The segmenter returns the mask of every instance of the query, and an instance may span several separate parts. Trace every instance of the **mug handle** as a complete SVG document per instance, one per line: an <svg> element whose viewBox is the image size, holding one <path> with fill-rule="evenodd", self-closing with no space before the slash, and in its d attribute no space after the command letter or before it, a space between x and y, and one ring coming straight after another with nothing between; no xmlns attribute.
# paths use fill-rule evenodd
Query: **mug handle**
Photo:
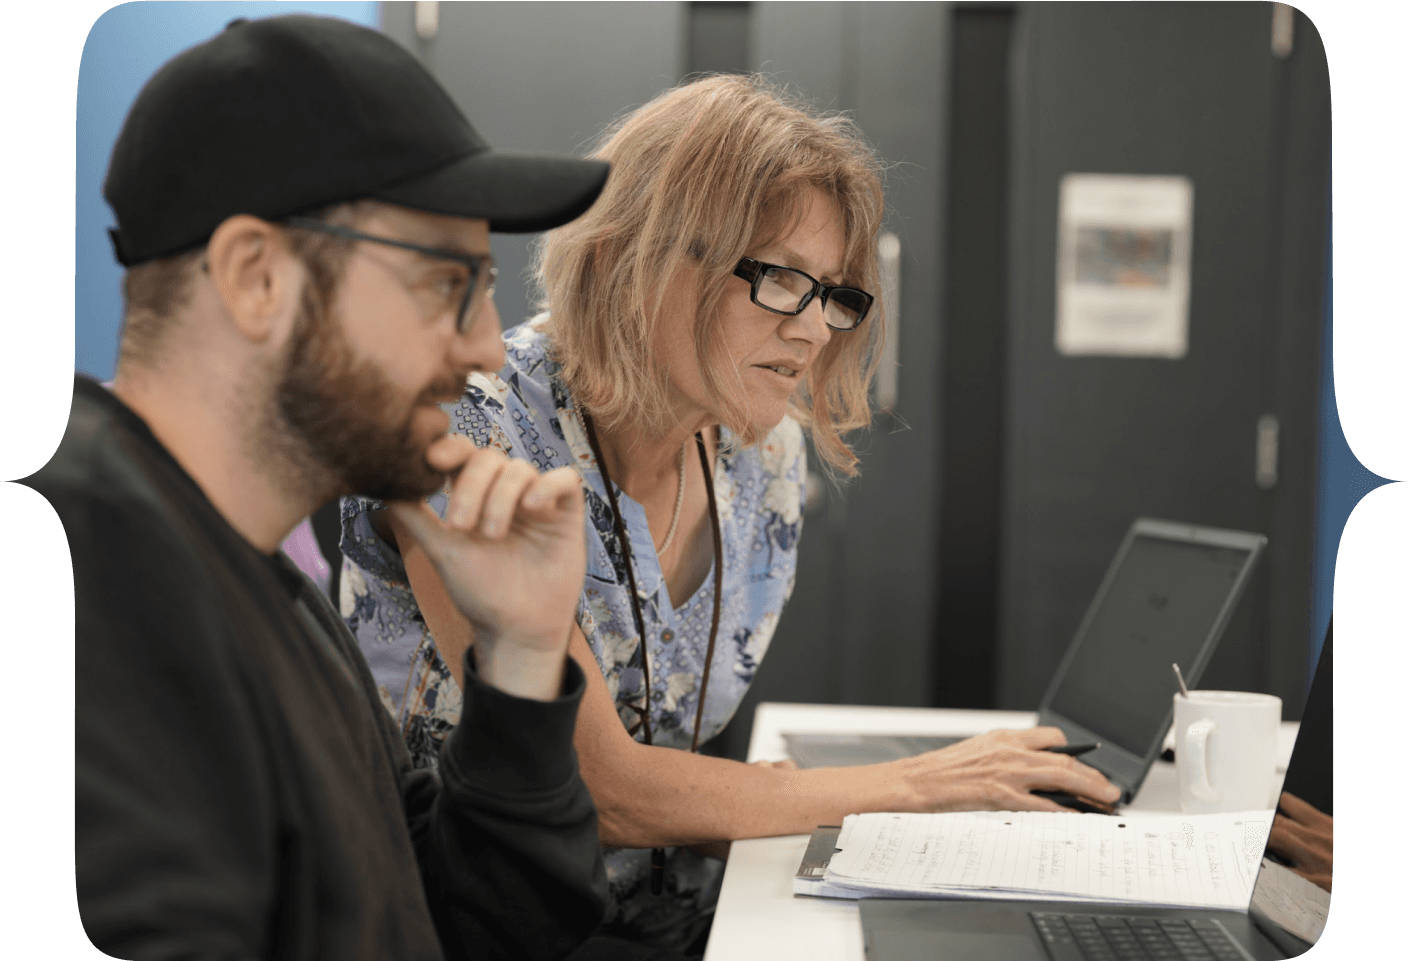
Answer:
<svg viewBox="0 0 1408 961"><path fill-rule="evenodd" d="M1213 789L1208 778L1207 747L1208 738L1218 729L1217 723L1208 717L1189 725L1186 731L1184 749L1187 753L1191 778L1189 789L1193 797L1198 800L1215 803L1221 801L1221 794Z"/></svg>

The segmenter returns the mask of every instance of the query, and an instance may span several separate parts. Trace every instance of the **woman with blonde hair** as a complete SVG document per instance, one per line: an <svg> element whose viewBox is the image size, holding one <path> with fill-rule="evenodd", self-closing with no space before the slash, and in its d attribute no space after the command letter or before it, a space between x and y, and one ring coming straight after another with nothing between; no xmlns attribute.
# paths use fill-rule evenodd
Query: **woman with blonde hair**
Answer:
<svg viewBox="0 0 1408 961"><path fill-rule="evenodd" d="M723 852L731 839L805 832L859 810L1059 809L1033 787L1112 799L1118 792L1092 769L1040 749L1063 741L1055 729L994 733L905 761L859 768L796 770L790 763L752 766L696 753L728 723L754 676L793 584L806 474L803 430L829 473L854 476L857 460L844 435L869 423L868 390L882 333L875 250L884 207L879 164L851 121L819 112L758 78L713 76L669 90L607 129L594 155L613 164L603 195L583 217L544 236L535 265L546 312L504 335L507 363L498 376L474 375L451 415L454 429L543 470L573 463L581 473L588 506L588 568L570 650L591 671L575 734L581 770L598 806L615 906L607 930L677 950L700 950L717 890ZM460 665L473 640L424 556L366 500L344 506L344 611L421 763L433 764L436 744L457 718Z"/></svg>

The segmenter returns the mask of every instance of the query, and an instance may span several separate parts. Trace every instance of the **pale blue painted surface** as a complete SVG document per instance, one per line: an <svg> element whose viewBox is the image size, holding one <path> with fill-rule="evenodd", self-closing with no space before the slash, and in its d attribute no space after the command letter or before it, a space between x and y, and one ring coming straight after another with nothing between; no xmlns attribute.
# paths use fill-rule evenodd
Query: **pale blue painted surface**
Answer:
<svg viewBox="0 0 1408 961"><path fill-rule="evenodd" d="M218 33L228 22L239 17L254 18L300 12L332 16L379 28L378 2L149 2L128 3L108 10L94 24L84 46L77 85L75 305L76 311L75 369L104 381L113 376L121 311L121 269L113 258L106 230L115 223L110 209L102 197L102 186L111 150L129 107L148 78L173 55Z"/></svg>

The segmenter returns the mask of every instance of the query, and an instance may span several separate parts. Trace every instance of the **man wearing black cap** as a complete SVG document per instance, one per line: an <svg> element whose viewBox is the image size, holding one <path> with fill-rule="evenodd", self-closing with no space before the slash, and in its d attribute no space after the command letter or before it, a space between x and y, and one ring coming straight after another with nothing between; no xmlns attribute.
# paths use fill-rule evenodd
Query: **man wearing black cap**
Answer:
<svg viewBox="0 0 1408 961"><path fill-rule="evenodd" d="M137 98L114 149L104 192L115 212L114 249L128 271L120 361L112 392L79 377L70 422L56 457L27 482L55 506L70 541L76 603L76 833L78 902L87 933L102 950L124 958L408 959L563 956L588 935L606 907L594 806L578 775L571 739L584 675L564 653L584 570L582 494L572 471L545 474L449 435L439 402L457 399L468 372L502 366L488 232L549 229L584 212L605 183L604 163L493 153L416 60L381 34L337 20L292 16L238 23L162 67ZM338 494L382 496L440 570L459 609L475 623L476 647L465 668L463 720L445 746L438 780L414 770L355 643L335 612L277 548L299 520ZM451 477L448 523L419 501Z"/></svg>

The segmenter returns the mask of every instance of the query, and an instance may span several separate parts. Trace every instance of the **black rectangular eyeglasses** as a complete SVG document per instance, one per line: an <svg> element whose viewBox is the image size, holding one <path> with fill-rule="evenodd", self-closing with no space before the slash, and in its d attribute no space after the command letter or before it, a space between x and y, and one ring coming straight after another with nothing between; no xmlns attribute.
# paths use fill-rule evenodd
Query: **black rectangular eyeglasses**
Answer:
<svg viewBox="0 0 1408 961"><path fill-rule="evenodd" d="M471 326L480 306L493 289L498 274L491 254L472 254L371 235L313 218L294 216L283 219L287 226L318 232L345 239L374 243L410 251L427 257L455 262L468 267L469 281L459 303L447 302L444 309L455 311L456 331L462 334Z"/></svg>
<svg viewBox="0 0 1408 961"><path fill-rule="evenodd" d="M825 323L832 329L840 331L854 330L867 316L874 302L873 295L857 288L824 284L802 271L789 267L767 263L744 256L735 268L734 275L750 282L752 302L772 312L789 316L800 314L819 294Z"/></svg>

